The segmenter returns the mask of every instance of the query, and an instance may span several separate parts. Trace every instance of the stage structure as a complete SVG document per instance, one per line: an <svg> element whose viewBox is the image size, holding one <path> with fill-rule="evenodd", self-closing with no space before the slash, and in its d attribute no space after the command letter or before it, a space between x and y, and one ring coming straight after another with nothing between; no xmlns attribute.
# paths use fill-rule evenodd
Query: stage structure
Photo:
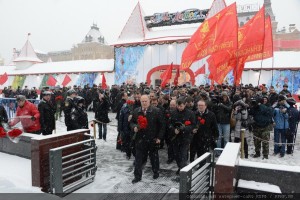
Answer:
<svg viewBox="0 0 300 200"><path fill-rule="evenodd" d="M205 8L201 8L201 2L198 9L190 9L172 13L171 12L157 13L150 15L145 15L140 3L137 4L124 27L117 41L114 45L115 63L115 84L146 82L153 85L160 85L161 80L160 75L173 61L173 70L171 82L172 84L176 73L176 68L180 65L182 54L190 38L204 20L221 10L226 6L224 0L215 0L210 9ZM274 85L278 91L282 89L282 85L286 83L290 85L289 89L295 94L300 86L300 79L298 71L300 68L300 33L296 28L292 28L289 33L277 32L273 32L274 50L274 57L261 62L257 61L246 63L241 82L244 84L252 83L254 85L261 84ZM179 84L189 82L193 85L210 84L207 58L205 58L192 64L191 68L184 71L180 71ZM254 5L238 5L238 15L240 27L247 22L251 17L255 15L261 5ZM267 14L271 16L273 29L278 27L272 9L270 0L264 0ZM223 81L227 84L233 84L233 75L231 71ZM195 73L199 68L203 68L200 73ZM259 73L261 73L259 82Z"/></svg>

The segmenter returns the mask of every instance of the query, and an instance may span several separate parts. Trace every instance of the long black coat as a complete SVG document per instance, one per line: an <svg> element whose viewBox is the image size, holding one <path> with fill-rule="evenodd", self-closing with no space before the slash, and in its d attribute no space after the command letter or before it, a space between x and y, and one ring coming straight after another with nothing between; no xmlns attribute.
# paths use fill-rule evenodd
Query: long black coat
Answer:
<svg viewBox="0 0 300 200"><path fill-rule="evenodd" d="M130 108L129 110L128 106L125 106L121 109L119 118L118 123L118 130L119 132L123 132L124 134L129 135L131 132L130 126L130 122L128 122L128 118L131 113Z"/></svg>
<svg viewBox="0 0 300 200"><path fill-rule="evenodd" d="M64 107L65 123L65 124L68 128L68 130L74 130L74 128L72 128L72 124L71 113L72 109L76 107L76 106L73 99L69 97L67 97L65 101Z"/></svg>
<svg viewBox="0 0 300 200"><path fill-rule="evenodd" d="M163 119L162 112L158 108L150 106L147 110L146 112L146 116L148 124L146 129L142 130L141 130L136 134L136 138L135 139L136 143L139 143L140 140L143 140L154 141L154 139L158 139L162 140L164 138L165 130L165 123ZM134 110L132 119L130 124L132 131L134 131L134 127L138 127L138 117L140 116L144 116L144 114L141 107L139 107Z"/></svg>
<svg viewBox="0 0 300 200"><path fill-rule="evenodd" d="M71 112L72 128L73 126L74 130L76 129L88 129L88 118L87 114L83 108L78 106L77 106L73 108Z"/></svg>
<svg viewBox="0 0 300 200"><path fill-rule="evenodd" d="M186 108L182 111L180 111L177 109L171 112L169 127L171 140L176 140L180 143L189 143L191 142L192 132L195 126L195 117L194 113L190 110ZM179 123L183 124L184 126L178 135L176 137L175 130L175 129ZM189 121L191 124L189 125L185 124Z"/></svg>
<svg viewBox="0 0 300 200"><path fill-rule="evenodd" d="M44 101L46 100L41 100L38 106L38 109L40 113L40 122L42 131L51 132L55 129L55 110L56 112L54 105L50 102Z"/></svg>
<svg viewBox="0 0 300 200"><path fill-rule="evenodd" d="M0 107L0 127L2 127L2 124L3 122L6 123L8 122L8 118L7 113L5 109L1 104Z"/></svg>
<svg viewBox="0 0 300 200"><path fill-rule="evenodd" d="M204 145L203 143L209 144L209 146L214 143L214 141L218 139L219 135L218 127L216 117L214 113L208 110L207 110L201 115L199 111L196 111L195 114L197 123L196 127L198 130L196 131L198 132L193 135L192 145L196 147L202 146Z"/></svg>
<svg viewBox="0 0 300 200"><path fill-rule="evenodd" d="M100 101L96 102L95 109L95 119L104 123L109 123L110 121L108 117L109 105L108 99L107 98L103 98L102 101Z"/></svg>

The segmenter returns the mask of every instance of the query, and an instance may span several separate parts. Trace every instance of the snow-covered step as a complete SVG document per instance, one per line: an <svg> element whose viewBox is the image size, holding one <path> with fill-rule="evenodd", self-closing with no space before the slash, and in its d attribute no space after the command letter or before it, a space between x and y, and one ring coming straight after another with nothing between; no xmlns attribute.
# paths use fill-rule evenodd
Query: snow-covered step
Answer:
<svg viewBox="0 0 300 200"><path fill-rule="evenodd" d="M262 193L260 192L267 193L281 193L281 192L280 188L276 185L274 185L272 184L259 182L246 180L240 179L239 178L238 183L237 190L240 192L244 192L249 193L247 192Z"/></svg>

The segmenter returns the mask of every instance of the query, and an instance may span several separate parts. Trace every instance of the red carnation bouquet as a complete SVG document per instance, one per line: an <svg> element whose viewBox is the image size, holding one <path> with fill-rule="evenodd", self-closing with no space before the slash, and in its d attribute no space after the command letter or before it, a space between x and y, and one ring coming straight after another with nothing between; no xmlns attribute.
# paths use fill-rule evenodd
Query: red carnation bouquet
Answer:
<svg viewBox="0 0 300 200"><path fill-rule="evenodd" d="M6 133L3 127L0 127L0 138L2 138L6 137Z"/></svg>
<svg viewBox="0 0 300 200"><path fill-rule="evenodd" d="M13 129L9 131L8 132L8 136L12 138L18 137L19 136L23 133L22 130L21 130L17 128Z"/></svg>
<svg viewBox="0 0 300 200"><path fill-rule="evenodd" d="M146 129L148 124L147 118L144 116L140 115L140 117L139 115L137 121L140 129Z"/></svg>
<svg viewBox="0 0 300 200"><path fill-rule="evenodd" d="M130 111L131 114L133 111L133 106L135 102L132 100L127 100L126 103Z"/></svg>
<svg viewBox="0 0 300 200"><path fill-rule="evenodd" d="M188 120L184 122L184 125L187 126L191 125L191 121Z"/></svg>
<svg viewBox="0 0 300 200"><path fill-rule="evenodd" d="M63 99L64 98L60 95L56 97L55 100L56 101L62 101Z"/></svg>
<svg viewBox="0 0 300 200"><path fill-rule="evenodd" d="M138 126L139 129L142 130L147 128L148 124L147 118L145 116L139 115L137 120ZM135 140L136 136L136 134L135 132L132 138L132 140Z"/></svg>
<svg viewBox="0 0 300 200"><path fill-rule="evenodd" d="M205 119L201 117L198 117L198 122L199 120L200 124L204 125L205 123Z"/></svg>
<svg viewBox="0 0 300 200"><path fill-rule="evenodd" d="M126 103L129 105L133 105L134 103L135 102L131 100L127 100Z"/></svg>

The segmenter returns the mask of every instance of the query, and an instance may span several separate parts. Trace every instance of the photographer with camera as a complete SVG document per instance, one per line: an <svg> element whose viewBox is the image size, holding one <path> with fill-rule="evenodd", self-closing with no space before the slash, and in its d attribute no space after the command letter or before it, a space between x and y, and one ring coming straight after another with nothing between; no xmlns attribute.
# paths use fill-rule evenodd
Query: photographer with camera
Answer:
<svg viewBox="0 0 300 200"><path fill-rule="evenodd" d="M232 104L226 91L223 91L221 94L220 102L216 105L218 105L218 112L214 114L216 114L217 122L218 124L219 136L218 140L217 145L218 148L222 148L225 147L227 143L228 141L229 143L230 129L230 120L232 108ZM224 146L222 144L221 146L222 140L222 138L224 142Z"/></svg>
<svg viewBox="0 0 300 200"><path fill-rule="evenodd" d="M175 159L178 167L177 173L175 174L179 174L180 169L181 169L187 165L188 157L188 152L192 137L192 130L194 129L195 123L195 117L194 113L190 110L186 108L185 101L183 98L179 98L176 103L177 107L177 109L171 112L169 126L171 141L173 145Z"/></svg>
<svg viewBox="0 0 300 200"><path fill-rule="evenodd" d="M283 95L279 95L277 104L274 104L274 119L275 123L274 128L274 155L276 155L279 153L280 153L280 157L284 157L285 153L286 134L288 133L289 125L289 116L287 110L288 110L290 106L286 101L286 97ZM282 143L280 148L279 146L280 145L275 143Z"/></svg>
<svg viewBox="0 0 300 200"><path fill-rule="evenodd" d="M235 125L233 129L234 138L234 142L237 143L241 142L241 129L245 129L246 130L244 140L244 146L245 158L248 158L248 144L247 140L249 136L249 132L248 115L248 109L249 105L247 104L242 100L238 100L238 101L234 103L233 108L234 106L233 117L235 120Z"/></svg>
<svg viewBox="0 0 300 200"><path fill-rule="evenodd" d="M256 98L251 98L251 107L248 115L252 115L254 120L253 125L253 135L255 136L254 140L255 150L256 154L252 157L256 158L260 157L261 146L262 146L263 152L263 157L264 159L268 159L269 151L269 143L264 141L269 141L270 137L270 126L272 123L273 112L271 107L269 107L263 104L261 104L261 98L257 96Z"/></svg>

